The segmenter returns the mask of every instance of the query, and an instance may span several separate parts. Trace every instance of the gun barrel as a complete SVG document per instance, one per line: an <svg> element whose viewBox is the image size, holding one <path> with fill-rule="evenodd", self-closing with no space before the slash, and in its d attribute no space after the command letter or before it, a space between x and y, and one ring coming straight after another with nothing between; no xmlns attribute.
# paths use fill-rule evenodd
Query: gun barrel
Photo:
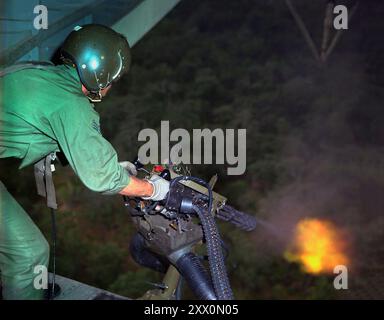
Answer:
<svg viewBox="0 0 384 320"><path fill-rule="evenodd" d="M222 207L218 211L216 215L219 219L229 222L235 225L241 229L247 231L251 231L255 229L257 223L256 218L246 213L239 211L232 207L226 204Z"/></svg>

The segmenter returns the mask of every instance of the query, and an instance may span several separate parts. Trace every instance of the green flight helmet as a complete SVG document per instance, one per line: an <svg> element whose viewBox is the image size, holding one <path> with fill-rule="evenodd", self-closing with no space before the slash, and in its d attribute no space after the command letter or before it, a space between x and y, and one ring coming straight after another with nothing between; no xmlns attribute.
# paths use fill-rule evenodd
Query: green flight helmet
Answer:
<svg viewBox="0 0 384 320"><path fill-rule="evenodd" d="M81 81L87 90L93 93L99 93L101 89L105 88L113 82L118 80L123 74L129 70L131 59L130 48L127 40L124 36L105 26L96 24L89 24L81 27L76 27L67 37L62 46L60 51L62 59L66 63L71 63L75 65Z"/></svg>

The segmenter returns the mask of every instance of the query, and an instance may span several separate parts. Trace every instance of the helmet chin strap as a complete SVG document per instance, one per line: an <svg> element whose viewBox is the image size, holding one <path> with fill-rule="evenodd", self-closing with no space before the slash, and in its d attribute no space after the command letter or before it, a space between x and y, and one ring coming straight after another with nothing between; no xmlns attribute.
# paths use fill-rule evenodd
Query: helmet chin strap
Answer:
<svg viewBox="0 0 384 320"><path fill-rule="evenodd" d="M97 102L101 102L102 100L101 88L99 91L95 92L88 92L87 95L86 95L89 100L94 103Z"/></svg>

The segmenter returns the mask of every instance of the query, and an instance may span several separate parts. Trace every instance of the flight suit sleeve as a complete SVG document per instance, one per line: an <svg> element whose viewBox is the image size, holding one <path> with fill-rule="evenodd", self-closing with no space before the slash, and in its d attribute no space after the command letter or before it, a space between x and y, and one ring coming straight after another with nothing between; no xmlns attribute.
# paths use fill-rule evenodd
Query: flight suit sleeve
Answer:
<svg viewBox="0 0 384 320"><path fill-rule="evenodd" d="M72 103L64 108L60 108L59 110L52 114L49 121L59 145L71 166L82 182L91 190L105 194L115 194L119 192L128 185L130 177L126 170L118 163L117 153L112 146L101 134L99 122L99 116L90 103L81 101L82 102Z"/></svg>

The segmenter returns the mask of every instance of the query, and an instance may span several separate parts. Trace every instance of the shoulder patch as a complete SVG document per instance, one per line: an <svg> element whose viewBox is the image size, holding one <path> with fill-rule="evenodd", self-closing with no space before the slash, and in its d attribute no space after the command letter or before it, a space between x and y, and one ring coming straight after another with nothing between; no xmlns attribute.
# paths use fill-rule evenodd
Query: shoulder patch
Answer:
<svg viewBox="0 0 384 320"><path fill-rule="evenodd" d="M95 121L97 120L92 120L92 121L91 125L93 129L94 129L100 134L101 134L101 130L99 122Z"/></svg>

